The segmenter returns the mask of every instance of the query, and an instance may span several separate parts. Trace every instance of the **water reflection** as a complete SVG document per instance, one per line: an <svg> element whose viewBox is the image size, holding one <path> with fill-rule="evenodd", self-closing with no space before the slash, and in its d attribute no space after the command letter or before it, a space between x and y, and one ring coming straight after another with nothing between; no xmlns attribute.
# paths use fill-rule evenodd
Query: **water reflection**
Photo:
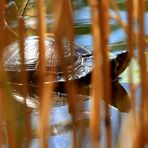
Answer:
<svg viewBox="0 0 148 148"><path fill-rule="evenodd" d="M51 92L55 95L54 98L54 102L52 110L50 115L51 119L49 122L48 136L48 143L50 147L54 147L55 148L59 147L59 145L63 147L64 148L71 147L72 141L72 120L71 116L69 112L69 108L67 102L67 95L64 93L59 93ZM122 122L126 116L125 112L129 112L131 108L131 101L129 96L127 92L128 90L127 84L121 84L117 81L112 83L112 95L110 107L112 132L112 142L113 148L117 142L117 138L121 127ZM76 124L77 128L79 128L79 124L83 122L85 131L84 140L84 145L89 148L91 145L90 143L89 126L90 109L91 105L91 98L90 98L87 93L86 95L79 95L77 99L79 99L78 104L75 105L78 106L82 104L84 108L80 110L77 115L77 120L75 124ZM34 108L32 107L36 107L31 111L31 120L33 133L32 134L32 141L31 146L32 148L36 146L39 147L39 140L37 136L37 130L39 122L39 113L37 108L39 104L37 96L37 91L38 93L37 87L31 85L29 90L33 90L30 92L30 96L28 96L28 106ZM104 108L105 103L102 99L101 108L101 128L102 132L101 139L101 147L104 147L106 142L105 141L105 132L102 131L105 130ZM22 99L22 100L17 100L23 102L23 98L21 95L22 93L22 85L18 85L18 84L13 83L11 84L15 90L14 94L16 100L18 96ZM32 99L36 100L37 101L32 101ZM32 102L34 102L33 106Z"/></svg>

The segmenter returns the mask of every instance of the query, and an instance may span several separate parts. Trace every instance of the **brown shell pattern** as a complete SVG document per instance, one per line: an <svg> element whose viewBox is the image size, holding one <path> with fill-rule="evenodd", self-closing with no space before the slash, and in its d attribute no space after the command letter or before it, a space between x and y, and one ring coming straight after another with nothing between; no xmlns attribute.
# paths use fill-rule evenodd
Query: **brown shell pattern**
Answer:
<svg viewBox="0 0 148 148"><path fill-rule="evenodd" d="M71 55L69 44L65 42L64 45L65 52L64 54L64 58L66 59L68 71L68 79L70 80L74 79L78 79L85 76L90 72L92 71L93 65L93 58L90 52L86 49L74 43L73 46L74 46L74 50L75 52L73 56L74 56L75 61L73 66L69 63ZM45 40L45 52L47 64L46 65L47 73L55 73L56 75L56 81L65 81L64 76L62 68L61 70L62 65L61 61L58 57L55 50L55 41L53 37L48 36ZM39 39L38 36L30 36L25 39L25 50L24 48L25 58L26 70L30 72L31 72L32 75L37 72L38 68L39 51L38 46ZM21 65L19 53L19 42L17 41L11 44L7 47L5 49L3 58L4 62L4 67L6 71L11 72L15 72L19 74ZM72 70L72 67L74 67L74 70ZM53 69L57 69L54 72Z"/></svg>

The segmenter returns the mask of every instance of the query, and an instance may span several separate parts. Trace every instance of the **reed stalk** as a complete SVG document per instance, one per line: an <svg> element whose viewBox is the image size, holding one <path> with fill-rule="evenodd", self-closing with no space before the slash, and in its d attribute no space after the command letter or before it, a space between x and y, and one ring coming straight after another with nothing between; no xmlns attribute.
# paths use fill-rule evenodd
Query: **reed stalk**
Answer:
<svg viewBox="0 0 148 148"><path fill-rule="evenodd" d="M124 127L124 131L127 131L129 134L134 139L130 140L128 148L130 144L133 146L135 144L131 144L130 142L136 140L138 131L137 132L136 134L135 129L139 130L138 129L138 121L135 116L137 115L135 107L136 109L135 97L136 89L134 85L133 76L133 69L132 65L131 65L128 71L129 83L130 97L132 101L132 106L133 108L130 116L128 120L127 118L127 125L128 126ZM134 17L134 12L137 11L136 7L134 5L134 1L128 1L126 2L127 14L127 22L126 27L127 39L128 45L129 57L131 60L134 56L134 50L136 43L136 37L133 35L135 35L137 31L134 30L134 23L136 20L135 15ZM125 146L123 141L120 141L120 146L118 147L123 147ZM124 138L121 140L126 139L127 139L126 134L125 136L123 131ZM129 125L132 124L135 122L135 125L133 126ZM130 129L129 131L127 130Z"/></svg>
<svg viewBox="0 0 148 148"><path fill-rule="evenodd" d="M3 0L1 1L0 10L0 34L1 32L0 41L0 127L1 125L0 132L0 147L3 147L3 142L6 141L7 141L8 145L12 147L13 148L15 148L17 144L15 130L13 122L14 121L13 117L14 117L13 107L10 107L12 105L9 105L10 109L9 107L8 109L8 95L7 96L6 93L8 94L8 93L9 90L5 90L6 86L5 81L6 80L4 76L3 64L3 60L2 60L5 42L5 35L4 26L5 28L4 17L5 7L6 3L5 0ZM7 131L8 129L10 133L7 132L7 138L3 131L3 124L5 121L6 125Z"/></svg>
<svg viewBox="0 0 148 148"><path fill-rule="evenodd" d="M3 101L3 97L4 93L3 95L2 83L3 83L2 79L3 73L2 66L3 60L2 62L2 57L4 46L4 38L2 37L4 34L4 16L5 4L5 0L3 0L2 2L1 0L0 11L0 32L2 36L0 36L0 146L1 148L3 144L4 134L3 136L3 131L1 127L2 127L3 117L3 104L4 106Z"/></svg>
<svg viewBox="0 0 148 148"><path fill-rule="evenodd" d="M141 108L140 115L141 123L140 140L140 147L144 147L145 143L147 143L148 141L148 137L147 133L143 132L147 129L147 126L146 126L148 123L146 115L148 113L147 109L148 105L147 101L148 91L148 84L146 83L148 80L148 75L146 61L145 53L145 49L144 38L145 38L144 31L144 19L145 5L145 1L138 1L138 5L141 7L138 7L138 29L139 33L138 38L139 56L139 62L141 74Z"/></svg>
<svg viewBox="0 0 148 148"><path fill-rule="evenodd" d="M94 57L94 68L92 76L92 89L91 93L92 99L91 105L90 120L90 131L92 147L100 147L100 140L101 136L100 129L101 122L100 111L101 100L103 96L103 90L102 85L103 87L102 77L103 79L102 72L102 60L101 43L100 34L99 21L99 17L98 4L96 1L90 0L89 2L91 10L92 25L93 39ZM95 81L98 80L97 82Z"/></svg>
<svg viewBox="0 0 148 148"><path fill-rule="evenodd" d="M24 128L22 130L25 134L25 147L28 148L29 148L31 139L31 133L30 116L30 112L28 110L27 106L26 99L28 95L29 90L28 85L28 75L26 70L27 68L26 69L25 56L25 37L26 32L24 20L22 16L21 16L17 19L19 19L19 29L18 27L19 33L18 32L19 36L20 53L19 51L21 62L21 71L20 80L21 80L23 85L22 92L23 92L22 95L24 99L24 104L25 104L23 108L23 112L22 116L24 117L24 121L22 122L24 122L22 127ZM22 139L24 138L23 136Z"/></svg>
<svg viewBox="0 0 148 148"><path fill-rule="evenodd" d="M51 108L51 96L50 96L48 91L52 91L53 86L48 86L49 90L46 88L44 82L45 84L46 66L46 61L47 59L45 57L45 43L44 43L46 35L45 33L46 33L45 14L45 5L44 0L38 0L37 2L38 22L38 26L39 44L39 59L38 63L39 79L39 92L40 110L39 126L38 131L39 129L40 145L43 148L44 148L48 147L47 136L47 131L46 133L48 126L48 120ZM48 101L45 99L48 98Z"/></svg>
<svg viewBox="0 0 148 148"><path fill-rule="evenodd" d="M128 1L126 2L127 4L127 13L128 11L127 15L128 13L127 19L128 17L127 30L128 45L129 55L130 60L133 56L134 57L135 40L136 38L134 36L134 12L137 10L135 10L136 8L134 6L134 2L132 1ZM132 64L129 69L129 86L131 95L131 99L132 99L134 105L133 106L134 108L135 102L135 89L133 85L133 69Z"/></svg>
<svg viewBox="0 0 148 148"><path fill-rule="evenodd" d="M73 42L74 38L73 19L72 4L70 0L66 0L66 1L63 0L59 2L60 1L54 1L53 6L54 4L54 13L55 17L54 32L56 41L56 45L57 55L61 61L62 65L61 65L64 72L65 79L68 80L68 68L67 68L68 66L64 57L64 49L62 41L66 39L69 41L70 53L70 63L68 64L72 65L72 72L74 76L74 51ZM72 126L73 132L73 147L78 147L78 142L80 137L76 137L78 136L77 131L78 131L77 126L75 123L76 121L76 115L79 114L81 114L76 110L80 110L76 108L76 103L78 91L79 88L75 86L77 86L77 85L74 81L68 82L70 81L67 81L65 85L66 92L68 93L68 96L69 112L72 116L73 124L73 128Z"/></svg>
<svg viewBox="0 0 148 148"><path fill-rule="evenodd" d="M103 79L103 98L106 102L105 107L105 117L106 135L106 147L109 148L111 147L111 130L110 115L109 106L106 104L110 104L111 96L111 88L110 86L111 82L110 71L109 54L108 55L109 49L108 43L109 39L109 34L110 30L109 23L109 12L110 2L108 1L100 1L99 4L99 25L101 29L100 28L101 42L101 46L103 61Z"/></svg>

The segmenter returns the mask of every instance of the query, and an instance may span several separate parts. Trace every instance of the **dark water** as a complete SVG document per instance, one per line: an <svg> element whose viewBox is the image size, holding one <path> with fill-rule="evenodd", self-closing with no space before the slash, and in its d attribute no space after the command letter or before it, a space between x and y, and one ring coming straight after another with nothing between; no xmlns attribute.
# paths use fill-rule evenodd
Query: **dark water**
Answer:
<svg viewBox="0 0 148 148"><path fill-rule="evenodd" d="M71 116L68 112L68 107L65 103L61 106L53 107L51 117L51 121L49 121L51 128L51 132L48 132L52 135L48 137L48 141L49 147L54 148L68 148L72 147L72 137L71 120ZM87 5L87 3L83 1L74 1L75 10L74 11L75 42L81 45L86 47L88 50L92 50L92 37L90 25L91 25L90 9ZM117 94L112 97L120 102L120 106L115 106L110 105L111 122L112 132L112 148L116 147L118 140L118 138L122 124L126 117L128 113L130 108L130 97L125 99L129 99L128 101L124 101L124 97L123 99L120 101L122 95L120 91L116 90ZM123 50L127 50L127 39L126 35L121 27L114 20L110 20L109 23L111 26L111 31L109 40L111 52L113 53L117 53ZM89 130L88 126L90 110L90 100L84 101L85 110L80 113L77 118L78 122L81 120L85 120L86 124L86 131L85 131L83 147L86 148L91 148ZM105 148L105 124L103 119L104 117L104 101L102 101L101 114L102 121L101 124L101 148ZM119 81L119 85L121 85L119 89L125 90L125 96L127 97L129 91L127 77L126 72L121 75L121 79ZM35 25L36 19L27 15L26 20L27 27L33 32L35 32L34 23ZM38 123L38 112L35 108L32 112L32 125L33 129L37 129ZM121 9L120 13L121 17L124 21L127 21L126 11L124 8L124 1L117 1L120 3ZM39 139L35 136L32 141L31 146L33 148L39 147ZM146 36L148 33L148 29L146 26L148 26L148 13L145 13L145 32ZM136 101L139 102L140 94L140 87L136 92ZM47 24L51 25L52 20L50 15L47 20ZM113 11L111 9L110 13L114 15ZM136 84L138 80L137 79L135 81ZM136 77L138 77L137 73Z"/></svg>

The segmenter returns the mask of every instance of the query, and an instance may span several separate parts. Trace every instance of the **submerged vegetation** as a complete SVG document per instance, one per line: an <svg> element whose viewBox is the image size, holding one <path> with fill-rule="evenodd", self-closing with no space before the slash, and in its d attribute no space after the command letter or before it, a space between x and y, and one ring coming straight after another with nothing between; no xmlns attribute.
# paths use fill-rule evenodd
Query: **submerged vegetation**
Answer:
<svg viewBox="0 0 148 148"><path fill-rule="evenodd" d="M9 1L1 0L0 9L0 89L0 148L5 146L10 148L29 147L72 147L76 148L83 147L100 147L139 148L148 146L148 106L148 67L147 63L148 29L147 30L148 1L144 0L118 1L112 0L104 1L90 0L86 1L78 0L73 1L67 0L36 0L11 0ZM125 50L129 52L125 59L118 54ZM118 78L111 75L112 71L121 76ZM26 37L34 38L27 45L28 38ZM123 74L121 74L128 64L130 65ZM111 60L110 55L117 56ZM7 49L11 51L5 56ZM50 47L49 53L45 50ZM63 140L59 135L64 136ZM87 68L88 73L84 72ZM47 54L50 55L47 60ZM25 60L28 55L28 61ZM12 66L6 67L7 64ZM77 67L83 67L82 69Z"/></svg>

